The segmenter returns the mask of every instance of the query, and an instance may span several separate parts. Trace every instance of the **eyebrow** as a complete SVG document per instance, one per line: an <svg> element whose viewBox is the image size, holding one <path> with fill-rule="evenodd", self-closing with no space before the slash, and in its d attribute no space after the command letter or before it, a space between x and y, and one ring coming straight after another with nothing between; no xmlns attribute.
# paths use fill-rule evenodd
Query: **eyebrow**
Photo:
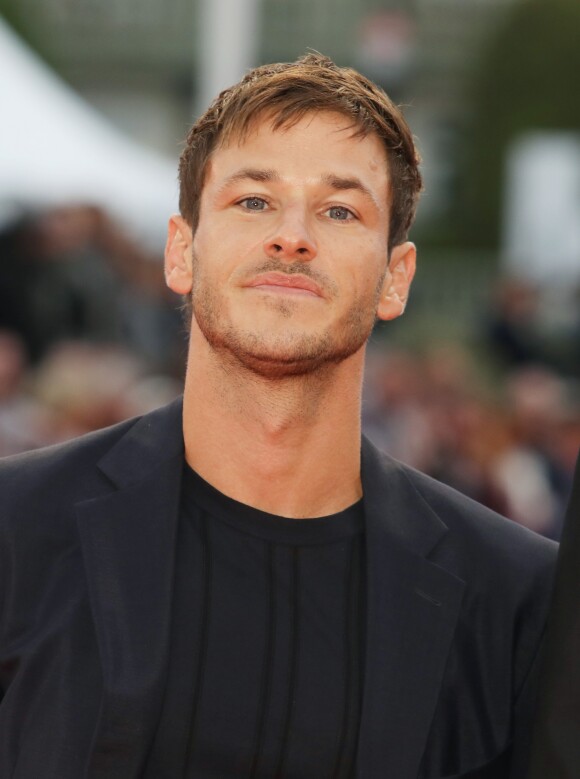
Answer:
<svg viewBox="0 0 580 779"><path fill-rule="evenodd" d="M230 186L239 182L247 180L263 183L276 181L280 181L280 176L274 169L244 168L233 174L225 180L220 188L220 192L226 189Z"/></svg>
<svg viewBox="0 0 580 779"><path fill-rule="evenodd" d="M322 181L328 186L338 191L354 190L361 193L375 205L379 205L375 196L369 188L357 177L341 177L334 174L326 174L322 176Z"/></svg>
<svg viewBox="0 0 580 779"><path fill-rule="evenodd" d="M331 173L325 174L321 177L323 183L333 189L339 191L343 191L354 190L359 192L378 207L379 205L375 196L369 188L356 176L343 177ZM249 168L244 168L231 175L225 180L220 188L220 192L239 182L248 180L262 183L273 182L277 182L281 180L279 173L273 169Z"/></svg>

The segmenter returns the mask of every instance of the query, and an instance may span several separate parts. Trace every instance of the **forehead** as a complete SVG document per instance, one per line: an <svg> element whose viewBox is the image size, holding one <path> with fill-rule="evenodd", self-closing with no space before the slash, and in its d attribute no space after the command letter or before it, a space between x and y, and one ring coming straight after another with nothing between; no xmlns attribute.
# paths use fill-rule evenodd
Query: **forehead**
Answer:
<svg viewBox="0 0 580 779"><path fill-rule="evenodd" d="M208 164L206 183L231 175L232 169L240 166L266 168L275 167L283 177L306 177L310 179L330 174L360 177L377 189L377 195L382 190L388 191L389 169L387 154L384 144L377 134L369 133L363 137L350 118L334 112L312 112L289 124L275 128L275 116L267 115L256 118L244 133L235 134L213 152Z"/></svg>

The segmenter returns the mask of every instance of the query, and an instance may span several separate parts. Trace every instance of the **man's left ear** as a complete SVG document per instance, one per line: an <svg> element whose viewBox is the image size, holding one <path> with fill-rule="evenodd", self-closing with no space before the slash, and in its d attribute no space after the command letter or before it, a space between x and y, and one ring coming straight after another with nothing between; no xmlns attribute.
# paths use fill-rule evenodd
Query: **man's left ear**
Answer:
<svg viewBox="0 0 580 779"><path fill-rule="evenodd" d="M406 242L395 246L392 250L378 306L377 313L378 318L385 321L394 319L402 315L405 309L411 284L415 273L416 263L416 246L411 242Z"/></svg>

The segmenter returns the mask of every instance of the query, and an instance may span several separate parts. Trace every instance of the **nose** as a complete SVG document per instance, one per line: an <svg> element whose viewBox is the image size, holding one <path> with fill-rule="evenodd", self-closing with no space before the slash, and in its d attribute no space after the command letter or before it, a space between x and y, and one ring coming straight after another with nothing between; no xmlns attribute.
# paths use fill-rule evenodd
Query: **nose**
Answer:
<svg viewBox="0 0 580 779"><path fill-rule="evenodd" d="M309 262L317 256L317 247L308 225L307 215L296 210L291 210L281 213L273 231L264 242L265 253L268 257L292 262L296 261Z"/></svg>

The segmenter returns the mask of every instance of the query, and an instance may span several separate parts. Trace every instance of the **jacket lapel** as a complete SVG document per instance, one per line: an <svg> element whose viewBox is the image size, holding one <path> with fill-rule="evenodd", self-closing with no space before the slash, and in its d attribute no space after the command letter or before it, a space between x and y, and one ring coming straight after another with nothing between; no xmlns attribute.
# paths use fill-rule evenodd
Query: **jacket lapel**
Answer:
<svg viewBox="0 0 580 779"><path fill-rule="evenodd" d="M76 504L78 525L97 637L102 658L104 695L86 775L94 779L132 779L141 773L161 708L167 669L176 536L183 455L180 402L142 418L98 465L116 489L105 496ZM416 491L399 465L378 453L369 443L363 440L362 471L366 519L367 568L367 612L365 677L357 767L357 779L383 779L386 775L404 779L416 777L429 730L464 587L460 580L425 559L448 530Z"/></svg>
<svg viewBox="0 0 580 779"><path fill-rule="evenodd" d="M357 766L357 779L383 779L387 776L399 779L416 779L433 715L449 648L459 611L465 583L430 562L425 558L447 532L447 528L412 485L399 464L375 450L368 441L363 440L362 471L366 524L367 575L367 610L365 678Z"/></svg>
<svg viewBox="0 0 580 779"><path fill-rule="evenodd" d="M101 462L99 467L117 489L105 496L77 504L77 518L97 638L102 659L104 696L87 771L91 779L128 779L139 776L152 738L162 703L168 654L175 548L183 454L181 426L181 404L177 403L141 419Z"/></svg>

